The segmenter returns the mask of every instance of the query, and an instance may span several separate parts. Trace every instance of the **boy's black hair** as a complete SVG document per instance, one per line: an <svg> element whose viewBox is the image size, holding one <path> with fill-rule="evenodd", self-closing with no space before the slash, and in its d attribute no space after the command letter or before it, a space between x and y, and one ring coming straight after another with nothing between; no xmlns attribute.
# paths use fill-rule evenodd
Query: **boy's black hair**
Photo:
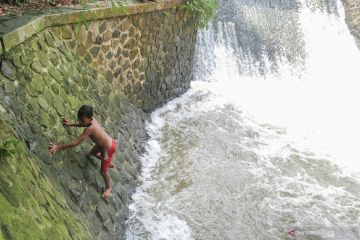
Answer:
<svg viewBox="0 0 360 240"><path fill-rule="evenodd" d="M84 119L82 118L87 117L89 118L93 117L93 107L88 105L85 105L81 106L77 114L77 116L79 120Z"/></svg>

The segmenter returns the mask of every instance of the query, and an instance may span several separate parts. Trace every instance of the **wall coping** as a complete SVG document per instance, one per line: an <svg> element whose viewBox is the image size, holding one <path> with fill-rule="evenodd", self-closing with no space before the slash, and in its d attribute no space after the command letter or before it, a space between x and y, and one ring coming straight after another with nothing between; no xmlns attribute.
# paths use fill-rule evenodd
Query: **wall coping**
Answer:
<svg viewBox="0 0 360 240"><path fill-rule="evenodd" d="M160 2L144 3L132 3L128 5L128 11L118 11L112 7L104 6L90 6L90 9L64 8L53 9L36 16L36 12L31 13L28 15L24 15L18 18L10 19L4 19L7 17L0 17L0 30L0 42L1 40L0 49L0 54L5 53L32 36L47 27L77 23L81 15L88 21L138 14L169 9L177 6L181 4L184 0L164 0Z"/></svg>

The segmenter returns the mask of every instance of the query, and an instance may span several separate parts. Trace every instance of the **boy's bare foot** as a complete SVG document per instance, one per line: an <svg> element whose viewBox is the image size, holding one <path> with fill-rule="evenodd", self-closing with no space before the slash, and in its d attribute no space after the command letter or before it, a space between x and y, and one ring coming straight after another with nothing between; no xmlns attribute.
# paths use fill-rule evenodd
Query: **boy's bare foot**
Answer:
<svg viewBox="0 0 360 240"><path fill-rule="evenodd" d="M111 192L111 188L107 189L106 189L104 193L103 192L102 196L105 200L108 199L109 196Z"/></svg>

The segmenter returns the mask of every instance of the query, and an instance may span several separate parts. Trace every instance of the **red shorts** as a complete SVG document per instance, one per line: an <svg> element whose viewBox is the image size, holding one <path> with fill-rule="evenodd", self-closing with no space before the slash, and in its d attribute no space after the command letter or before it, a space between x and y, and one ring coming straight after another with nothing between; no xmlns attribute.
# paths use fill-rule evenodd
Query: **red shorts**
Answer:
<svg viewBox="0 0 360 240"><path fill-rule="evenodd" d="M102 158L101 163L101 170L107 170L112 162L112 159L114 154L116 150L116 143L115 139L112 139L112 144L110 148L104 151L101 157Z"/></svg>

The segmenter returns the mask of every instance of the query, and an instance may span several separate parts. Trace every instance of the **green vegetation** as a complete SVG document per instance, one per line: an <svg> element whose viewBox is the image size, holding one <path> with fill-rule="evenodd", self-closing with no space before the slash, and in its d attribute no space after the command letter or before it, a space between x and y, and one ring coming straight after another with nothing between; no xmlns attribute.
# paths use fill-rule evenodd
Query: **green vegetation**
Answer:
<svg viewBox="0 0 360 240"><path fill-rule="evenodd" d="M188 0L184 6L183 7L192 14L194 15L196 26L202 28L207 28L210 21L214 18L218 4L217 0Z"/></svg>
<svg viewBox="0 0 360 240"><path fill-rule="evenodd" d="M80 14L77 21L76 27L76 31L79 32L80 32L82 24L83 26L84 24L85 28L88 28L90 24L90 22L86 20L86 19L84 14Z"/></svg>
<svg viewBox="0 0 360 240"><path fill-rule="evenodd" d="M18 151L18 149L17 145L18 145L20 141L16 139L11 139L7 141L0 145L0 161L5 161L7 158L11 157L10 158L14 156Z"/></svg>

